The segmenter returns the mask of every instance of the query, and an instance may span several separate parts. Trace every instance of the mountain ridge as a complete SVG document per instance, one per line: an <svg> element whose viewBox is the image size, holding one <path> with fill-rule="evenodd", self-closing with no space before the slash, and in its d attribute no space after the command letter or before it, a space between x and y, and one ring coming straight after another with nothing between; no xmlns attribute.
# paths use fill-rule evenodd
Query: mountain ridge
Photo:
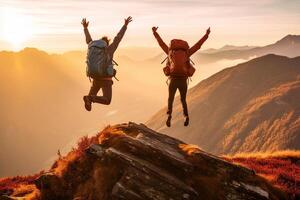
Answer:
<svg viewBox="0 0 300 200"><path fill-rule="evenodd" d="M207 151L218 154L222 154L235 153L245 151L272 151L291 148L299 148L300 138L297 138L297 131L300 127L297 121L300 112L300 108L295 101L300 98L298 94L300 87L300 57L292 58L270 54L223 70L204 80L189 90L188 102L191 112L191 125L185 129L181 123L181 106L178 97L175 101L174 108L173 125L169 130L165 125L165 108L160 111L145 123L152 128L182 139L185 138L187 142L191 142L195 143ZM284 137L284 125L286 117L289 117L288 122L294 123L294 129L289 129L289 137ZM269 135L272 140L265 136L260 142L269 142L265 144L258 142L250 144L254 139L259 139L255 134L263 134L265 130ZM280 120L282 127L277 131L263 126L272 127L274 120ZM247 142L243 143L243 137L247 138ZM269 125L263 124L267 122L271 123ZM241 116L244 116L242 121Z"/></svg>
<svg viewBox="0 0 300 200"><path fill-rule="evenodd" d="M277 45L289 45L296 46L300 45L300 35L295 35L289 34L271 44L263 46L251 46L245 45L239 46L227 44L220 48L216 49L213 48L205 50L202 50L194 56L198 58L198 57L209 56L206 58L202 59L202 62L212 62L209 60L213 58L209 57L212 56L219 60L220 59L238 59L236 54L240 54L240 59L241 57L262 56L268 54L272 54L272 53L281 55L279 54L281 53L269 51L273 48L277 48ZM156 60L159 58L163 57L162 54L153 54L153 52L157 52L154 50L159 48L139 47L127 47L125 48L121 48L121 53L116 53L120 56L124 56L133 61L141 62L151 60ZM55 55L82 54L85 56L85 50L74 50L68 51L61 53L51 53L38 49L34 47L26 47L18 52L12 51L0 51L0 52L12 52L16 53L21 51L36 50L44 52L50 55ZM125 50L129 50L130 52L134 52L136 53L140 51L132 50L136 48L139 49L143 49L147 50L147 54L149 58L143 60L137 59L132 58L132 56L126 55ZM288 52L290 53L282 52L287 56L292 57L299 56L298 52L294 54L295 53ZM151 57L151 52L153 55Z"/></svg>

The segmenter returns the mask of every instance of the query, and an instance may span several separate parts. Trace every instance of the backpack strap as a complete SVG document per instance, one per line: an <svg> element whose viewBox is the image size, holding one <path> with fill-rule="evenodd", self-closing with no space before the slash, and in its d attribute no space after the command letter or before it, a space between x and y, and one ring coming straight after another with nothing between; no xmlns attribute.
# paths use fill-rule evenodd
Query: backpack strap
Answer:
<svg viewBox="0 0 300 200"><path fill-rule="evenodd" d="M195 64L192 59L189 58L189 60L194 66Z"/></svg>
<svg viewBox="0 0 300 200"><path fill-rule="evenodd" d="M112 63L116 65L117 66L119 66L117 62L116 61L112 59Z"/></svg>
<svg viewBox="0 0 300 200"><path fill-rule="evenodd" d="M167 57L160 63L162 64L169 58Z"/></svg>
<svg viewBox="0 0 300 200"><path fill-rule="evenodd" d="M113 76L115 80L119 81L119 79L115 76Z"/></svg>
<svg viewBox="0 0 300 200"><path fill-rule="evenodd" d="M166 84L169 85L170 77L168 77L166 81Z"/></svg>

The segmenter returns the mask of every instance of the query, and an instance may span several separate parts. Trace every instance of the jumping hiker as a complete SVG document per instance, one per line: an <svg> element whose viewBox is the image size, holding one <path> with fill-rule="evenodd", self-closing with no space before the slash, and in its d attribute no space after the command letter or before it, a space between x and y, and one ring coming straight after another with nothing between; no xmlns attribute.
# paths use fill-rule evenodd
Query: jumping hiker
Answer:
<svg viewBox="0 0 300 200"><path fill-rule="evenodd" d="M153 33L159 45L162 49L168 56L167 58L167 63L163 70L166 76L168 76L170 80L169 87L168 108L167 113L168 117L167 118L166 124L169 128L171 126L172 112L173 103L175 95L177 89L179 89L181 102L182 103L184 118L185 116L184 126L188 126L189 122L189 117L186 99L188 84L188 78L192 76L196 69L192 66L190 58L196 51L200 49L202 45L207 39L210 33L210 28L207 29L206 33L195 45L190 48L187 42L182 40L176 39L171 40L169 48L157 32L158 27L152 27Z"/></svg>
<svg viewBox="0 0 300 200"><path fill-rule="evenodd" d="M81 23L83 26L87 45L88 43L87 66L87 75L92 81L92 85L90 89L89 94L83 97L85 107L87 111L91 111L92 107L92 103L98 103L108 105L111 103L112 95L112 86L113 84L112 77L115 77L116 71L113 67L116 63L113 59L114 53L123 37L127 28L128 24L132 21L132 17L125 18L124 24L119 32L111 44L109 44L110 40L107 36L103 36L100 40L92 40L91 36L88 29L89 22L84 18ZM100 89L102 89L102 96L96 96Z"/></svg>

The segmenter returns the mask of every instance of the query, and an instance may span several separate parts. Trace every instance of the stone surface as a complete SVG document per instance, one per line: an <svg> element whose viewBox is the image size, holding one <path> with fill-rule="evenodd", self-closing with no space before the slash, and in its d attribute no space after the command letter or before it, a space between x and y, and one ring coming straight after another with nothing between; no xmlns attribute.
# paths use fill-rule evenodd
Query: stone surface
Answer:
<svg viewBox="0 0 300 200"><path fill-rule="evenodd" d="M158 133L141 124L129 123L114 126L110 129L100 135L100 143L92 145L86 149L85 158L78 163L73 163L64 176L60 177L50 174L43 175L36 182L37 187L41 190L42 199L109 199L144 200L150 199L165 200L174 200L221 199L236 200L243 199L251 200L280 199L286 199L285 194L269 185L266 181L256 175L253 171L243 167L231 164L217 157L204 152L199 149L195 148L191 152L187 152L183 147L189 147L185 143L169 136ZM88 165L93 167L87 167L88 171L82 172L79 166L83 166ZM81 180L76 183L72 182L73 178L78 176ZM72 169L72 173L67 172ZM71 181L70 176L74 176Z"/></svg>

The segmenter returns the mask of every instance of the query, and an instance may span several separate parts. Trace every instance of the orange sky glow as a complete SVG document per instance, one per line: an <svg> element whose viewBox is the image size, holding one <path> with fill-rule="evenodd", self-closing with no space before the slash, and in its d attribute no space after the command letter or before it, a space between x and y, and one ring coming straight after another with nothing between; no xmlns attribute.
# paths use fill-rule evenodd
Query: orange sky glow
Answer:
<svg viewBox="0 0 300 200"><path fill-rule="evenodd" d="M126 38L122 43L123 47L135 46L150 47L157 47L151 32L152 25L159 26L159 31L164 39L168 41L173 38L183 38L192 43L196 41L204 34L206 29L210 26L212 30L211 39L206 43L204 48L217 48L227 44L238 45L264 45L272 43L288 34L300 34L300 28L299 24L300 18L300 1L294 0L272 0L252 1L226 0L214 1L192 0L185 1L181 0L165 0L161 1L155 0L117 0L113 1L101 0L79 0L73 1L45 0L41 1L31 0L0 0L0 50L19 50L27 46L34 47L51 52L60 52L85 49L84 38L80 22L82 17L86 17L90 22L90 30L94 39L103 35L114 36L123 23L124 17L131 15L134 19L126 34Z"/></svg>

